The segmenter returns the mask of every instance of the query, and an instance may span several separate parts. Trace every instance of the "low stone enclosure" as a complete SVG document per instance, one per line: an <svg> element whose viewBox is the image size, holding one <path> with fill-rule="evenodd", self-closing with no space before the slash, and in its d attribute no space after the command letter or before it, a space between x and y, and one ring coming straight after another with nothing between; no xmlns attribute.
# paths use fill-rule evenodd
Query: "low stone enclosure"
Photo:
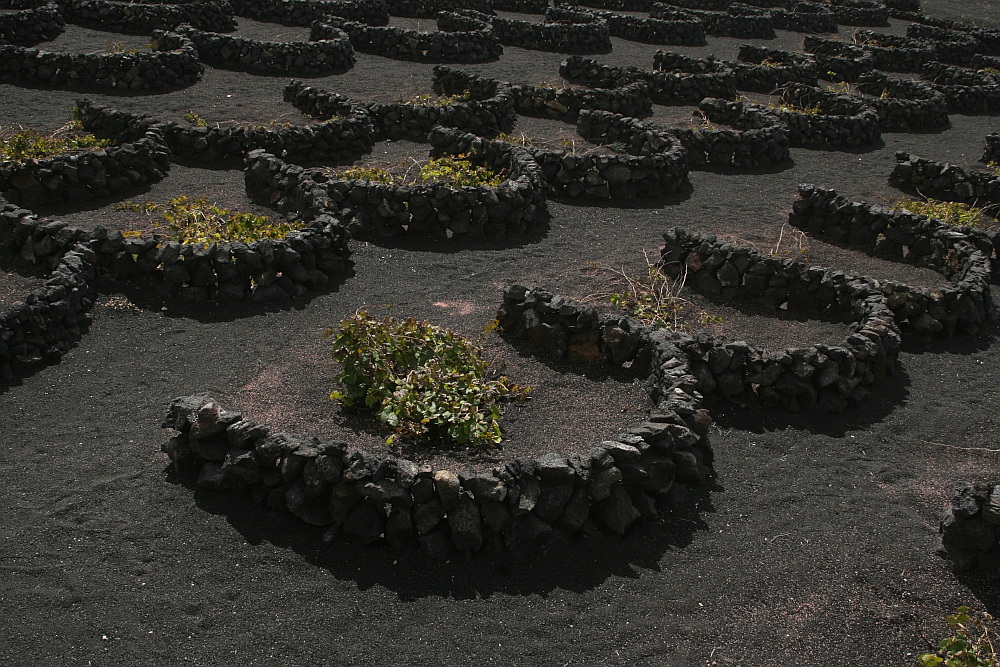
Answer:
<svg viewBox="0 0 1000 667"><path fill-rule="evenodd" d="M44 3L40 2L35 6L30 6L7 13L0 13L0 44L13 44L23 46L31 46L40 42L53 40L65 30L65 22L57 4L53 2Z"/></svg>
<svg viewBox="0 0 1000 667"><path fill-rule="evenodd" d="M274 74L298 73L305 75L322 75L349 69L354 64L354 50L347 34L343 31L326 25L316 32L326 34L325 38L302 42L273 42L253 40L225 35L215 32L206 32L185 24L176 28L174 33L191 41L196 47L200 61L214 66L257 73Z"/></svg>
<svg viewBox="0 0 1000 667"><path fill-rule="evenodd" d="M1000 484L964 481L956 484L951 493L949 505L943 514L940 524L942 554L950 560L955 573L979 575L992 580L1000 579L1000 544L998 538L1000 523Z"/></svg>
<svg viewBox="0 0 1000 667"><path fill-rule="evenodd" d="M230 32L236 29L232 7L228 0L204 0L189 2L155 2L137 3L118 0L66 0L61 3L63 14L69 22L106 31L115 31L129 34L146 35L157 29L169 30L185 23L203 30Z"/></svg>
<svg viewBox="0 0 1000 667"><path fill-rule="evenodd" d="M144 91L176 88L195 83L202 75L203 67L198 60L198 52L191 41L156 30L153 34L153 50L130 53L85 54L55 52L13 45L0 45L0 80L53 86L88 87L107 88L126 91Z"/></svg>
<svg viewBox="0 0 1000 667"><path fill-rule="evenodd" d="M106 148L44 159L36 159L22 163L0 162L0 196L9 202L30 208L65 202L77 204L126 192L161 180L169 169L168 149L161 133L153 129L141 128L116 145Z"/></svg>
<svg viewBox="0 0 1000 667"><path fill-rule="evenodd" d="M685 355L667 332L641 328L631 319L599 315L592 308L537 290L511 285L497 314L506 336L537 341L543 352L553 352L554 331L569 332L581 344L604 349L608 364L640 363L649 374L654 408L649 419L584 453L543 455L533 459L515 459L488 472L434 470L400 458L351 448L348 442L310 439L277 432L224 409L205 395L174 399L163 425L176 433L162 448L178 468L197 470L197 486L246 494L271 509L286 509L306 523L326 528L327 540L342 532L367 543L382 539L397 550L416 544L431 557L532 552L553 537L570 536L600 528L622 535L637 520L658 515L657 500L667 494L675 482L702 484L711 473L713 454L706 436L712 419L699 403Z"/></svg>
<svg viewBox="0 0 1000 667"><path fill-rule="evenodd" d="M456 10L457 14L489 24L495 30L501 44L530 49L571 53L605 53L612 49L608 22L591 12L555 7L546 8L542 24L498 17L468 9Z"/></svg>

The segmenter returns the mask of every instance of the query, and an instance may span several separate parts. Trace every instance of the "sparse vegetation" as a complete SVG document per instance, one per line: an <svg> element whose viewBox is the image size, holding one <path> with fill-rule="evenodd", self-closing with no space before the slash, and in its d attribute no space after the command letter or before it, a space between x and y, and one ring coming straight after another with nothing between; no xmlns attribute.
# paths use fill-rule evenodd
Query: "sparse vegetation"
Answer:
<svg viewBox="0 0 1000 667"><path fill-rule="evenodd" d="M151 224L156 228L165 228L168 237L179 242L207 244L230 241L252 242L264 238L282 238L294 227L284 222L273 222L270 218L249 213L228 210L210 202L207 197L191 198L183 195L170 200L164 207L151 202L139 203L129 201L113 205L116 210L142 212L148 214L159 213L159 218ZM129 230L123 233L127 237L143 236L141 231Z"/></svg>
<svg viewBox="0 0 1000 667"><path fill-rule="evenodd" d="M441 184L456 187L496 187L504 180L505 174L496 172L487 167L474 164L471 160L471 153L455 156L446 156L431 159L424 163L415 162L409 163L395 163L386 167L370 166L352 167L331 172L331 177L343 180L366 180L379 183L414 184ZM414 174L413 167L418 168Z"/></svg>
<svg viewBox="0 0 1000 667"><path fill-rule="evenodd" d="M453 104L471 101L472 97L471 91L467 90L460 93L442 96L430 93L421 94L405 100L399 100L400 103L415 106L447 106Z"/></svg>
<svg viewBox="0 0 1000 667"><path fill-rule="evenodd" d="M110 140L98 138L92 134L84 132L80 121L74 120L49 135L32 128L22 128L15 130L0 130L0 161L21 162L31 159L45 158L63 154L99 149L113 144Z"/></svg>
<svg viewBox="0 0 1000 667"><path fill-rule="evenodd" d="M503 400L525 401L531 389L511 383L505 376L496 377L478 346L453 331L413 319L377 318L362 310L340 323L337 331L327 330L326 335L333 338L333 358L344 366L334 381L344 389L331 393L330 397L349 406L371 411L377 418L396 430L387 440L388 445L399 439L424 443L434 446L478 446L499 444L502 440L497 403Z"/></svg>
<svg viewBox="0 0 1000 667"><path fill-rule="evenodd" d="M982 225L983 208L959 202L942 201L933 199L919 200L901 198L892 201L891 206L900 209L904 209L916 214L936 218L949 225L975 227Z"/></svg>
<svg viewBox="0 0 1000 667"><path fill-rule="evenodd" d="M182 118L194 127L207 127L207 121L197 113L191 109L187 109L189 110L183 114Z"/></svg>

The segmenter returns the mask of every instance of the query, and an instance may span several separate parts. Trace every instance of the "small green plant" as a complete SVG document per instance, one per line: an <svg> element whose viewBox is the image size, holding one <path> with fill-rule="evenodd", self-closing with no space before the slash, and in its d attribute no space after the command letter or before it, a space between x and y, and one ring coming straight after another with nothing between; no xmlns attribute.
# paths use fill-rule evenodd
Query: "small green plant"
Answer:
<svg viewBox="0 0 1000 667"><path fill-rule="evenodd" d="M484 360L478 346L452 331L413 319L377 318L362 310L340 323L338 330L328 329L325 336L333 338L333 358L344 366L334 381L344 389L332 392L330 398L351 406L372 411L380 421L394 427L395 433L387 439L387 445L401 439L436 445L482 446L501 443L502 438L497 403L502 400L526 401L531 389L511 383L504 375L494 379L489 363Z"/></svg>
<svg viewBox="0 0 1000 667"><path fill-rule="evenodd" d="M922 654L917 660L921 667L936 667L940 665L947 667L1000 667L1000 658L993 643L992 616L985 612L978 616L972 613L968 607L961 606L956 609L956 613L945 617L948 627L955 633L939 642L938 652Z"/></svg>
<svg viewBox="0 0 1000 667"><path fill-rule="evenodd" d="M836 94L847 95L853 94L852 93L851 85L847 81L843 81L827 86L827 90L828 90Z"/></svg>
<svg viewBox="0 0 1000 667"><path fill-rule="evenodd" d="M187 109L189 110L183 114L182 118L194 127L207 127L207 121L197 113L191 109Z"/></svg>
<svg viewBox="0 0 1000 667"><path fill-rule="evenodd" d="M900 198L891 202L893 208L904 209L916 214L936 218L949 225L975 227L981 225L983 212L982 208L959 202L953 202L930 199L923 201Z"/></svg>
<svg viewBox="0 0 1000 667"><path fill-rule="evenodd" d="M778 111L790 113L794 113L813 116L823 115L824 113L823 109L817 105L809 107L803 107L792 104L784 104L780 105L770 105L769 108Z"/></svg>
<svg viewBox="0 0 1000 667"><path fill-rule="evenodd" d="M74 120L51 134L45 134L33 128L23 128L16 131L0 131L0 161L23 162L30 159L38 159L68 153L90 150L95 150L112 145L110 140L100 139L91 134L82 132L82 126L79 121Z"/></svg>
<svg viewBox="0 0 1000 667"><path fill-rule="evenodd" d="M185 194L172 199L164 206L149 202L139 203L131 201L116 203L113 208L120 211L142 212L147 214L160 213L160 218L153 222L153 227L166 227L168 236L177 242L207 244L231 241L240 241L248 243L264 238L283 238L293 228L286 223L275 223L265 216L225 209L210 202L207 197L188 198ZM131 237L143 236L141 231L129 230L125 235Z"/></svg>
<svg viewBox="0 0 1000 667"><path fill-rule="evenodd" d="M444 96L427 93L418 95L406 100L399 100L400 103L413 106L447 106L453 104L471 101L472 97L471 91L467 90L463 92Z"/></svg>
<svg viewBox="0 0 1000 667"><path fill-rule="evenodd" d="M783 67L784 64L775 60L769 58L765 58L757 65L770 68Z"/></svg>
<svg viewBox="0 0 1000 667"><path fill-rule="evenodd" d="M627 153L628 148L624 141L615 141L607 144L607 148L617 153Z"/></svg>

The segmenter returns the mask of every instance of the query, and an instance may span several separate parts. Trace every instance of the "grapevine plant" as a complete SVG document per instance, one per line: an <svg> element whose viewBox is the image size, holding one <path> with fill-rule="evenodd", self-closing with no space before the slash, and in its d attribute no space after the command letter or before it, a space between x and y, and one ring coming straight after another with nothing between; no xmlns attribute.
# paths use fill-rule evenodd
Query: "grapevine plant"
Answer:
<svg viewBox="0 0 1000 667"><path fill-rule="evenodd" d="M499 444L502 440L497 403L502 400L525 401L531 388L511 383L505 376L495 378L478 345L452 331L413 319L377 318L362 310L340 323L338 330L328 329L325 335L333 337L333 358L344 367L334 379L344 390L331 392L330 398L350 406L372 411L378 419L396 430L386 441L390 445L399 438L436 446L486 446Z"/></svg>
<svg viewBox="0 0 1000 667"><path fill-rule="evenodd" d="M153 223L154 227L165 227L170 238L182 243L196 243L207 244L230 241L252 242L265 238L283 238L293 228L285 222L273 222L270 218L249 213L228 210L210 202L207 197L188 198L185 194L172 199L164 207L149 201L143 204L128 202L114 205L117 210L141 211L149 214L159 212L160 218ZM127 232L125 236L142 236L140 232Z"/></svg>

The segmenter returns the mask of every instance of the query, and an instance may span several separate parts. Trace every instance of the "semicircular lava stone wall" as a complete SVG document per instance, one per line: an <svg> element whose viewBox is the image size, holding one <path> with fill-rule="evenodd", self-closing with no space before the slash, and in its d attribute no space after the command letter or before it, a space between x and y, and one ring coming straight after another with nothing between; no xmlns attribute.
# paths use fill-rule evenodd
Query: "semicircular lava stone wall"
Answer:
<svg viewBox="0 0 1000 667"><path fill-rule="evenodd" d="M450 12L440 12L437 16L438 31L424 32L388 26L374 26L333 16L325 16L321 22L312 23L311 40L329 39L335 37L334 29L341 30L347 33L355 50L391 58L429 62L445 62L476 63L494 60L502 54L503 48L497 33L490 24L470 17Z"/></svg>
<svg viewBox="0 0 1000 667"><path fill-rule="evenodd" d="M792 83L782 89L781 100L788 105L771 110L787 128L790 146L824 146L836 149L851 149L877 142L881 139L880 119L878 111L863 99L847 95L841 95L821 88Z"/></svg>
<svg viewBox="0 0 1000 667"><path fill-rule="evenodd" d="M933 86L922 82L891 77L877 71L873 71L860 76L857 85L860 91L870 96L863 98L864 103L877 110L881 130L888 132L917 132L948 127L950 123L948 116L948 105L944 94Z"/></svg>
<svg viewBox="0 0 1000 667"><path fill-rule="evenodd" d="M389 21L389 13L385 0L231 0L235 15L262 21L279 23L288 26L309 26L327 16L335 16L346 20L361 22L373 26L387 26Z"/></svg>
<svg viewBox="0 0 1000 667"><path fill-rule="evenodd" d="M206 32L185 24L177 27L173 33L190 40L195 45L200 60L213 66L256 73L273 74L295 73L305 75L322 75L347 70L354 65L354 50L347 34L341 30L330 27L323 32L327 35L324 39L295 42L275 42L254 40L226 35L215 32Z"/></svg>
<svg viewBox="0 0 1000 667"><path fill-rule="evenodd" d="M174 399L163 425L176 433L162 447L178 468L196 470L199 487L245 494L269 508L287 510L308 524L327 528L326 540L344 532L366 543L383 540L396 549L418 546L431 557L446 558L455 553L531 553L555 536L570 536L602 529L620 535L640 519L658 516L658 502L676 482L699 485L712 475L713 452L707 438L712 417L700 406L685 355L667 331L653 331L628 318L598 314L595 309L541 290L511 285L506 290L497 316L504 336L527 340L547 355L587 354L593 363L632 364L650 375L654 408L648 420L595 445L589 452L513 460L488 472L434 470L408 460L352 448L346 441L321 441L278 432L225 409L205 394Z"/></svg>
<svg viewBox="0 0 1000 667"><path fill-rule="evenodd" d="M107 31L116 31L129 34L148 35L155 30L170 30L187 23L201 30L230 32L236 29L232 5L226 0L204 0L174 4L155 2L151 3L114 0L66 0L62 5L63 16L72 23Z"/></svg>
<svg viewBox="0 0 1000 667"><path fill-rule="evenodd" d="M28 208L40 207L60 203L81 204L88 201L128 192L142 186L157 182L165 176L170 167L168 152L163 136L155 130L149 129L136 139L110 147L19 163L11 162L0 162L0 196L9 202Z"/></svg>
<svg viewBox="0 0 1000 667"><path fill-rule="evenodd" d="M54 39L64 31L65 23L58 4L54 2L40 2L35 6L30 6L5 13L0 13L0 45L7 44L22 46L31 46Z"/></svg>
<svg viewBox="0 0 1000 667"><path fill-rule="evenodd" d="M467 9L457 10L456 14L491 25L502 45L538 50L583 54L610 52L612 48L608 23L592 13L553 7L546 9L544 23L536 23L499 17Z"/></svg>
<svg viewBox="0 0 1000 667"><path fill-rule="evenodd" d="M697 104L706 97L719 97L729 99L736 97L736 80L731 70L725 69L715 72L660 71L652 72L635 67L617 67L602 64L592 59L571 56L560 64L560 76L569 81L597 88L613 89L638 81L646 82L652 102L662 105L678 105Z"/></svg>
<svg viewBox="0 0 1000 667"><path fill-rule="evenodd" d="M704 23L695 17L669 19L645 18L592 8L584 10L606 22L611 36L643 43L669 45L702 46L706 44Z"/></svg>
<svg viewBox="0 0 1000 667"><path fill-rule="evenodd" d="M203 69L194 45L188 40L155 30L152 37L153 50L130 53L76 53L56 52L12 45L0 45L0 80L52 86L90 87L105 88L127 91L141 91L170 89L190 85L200 79Z"/></svg>

